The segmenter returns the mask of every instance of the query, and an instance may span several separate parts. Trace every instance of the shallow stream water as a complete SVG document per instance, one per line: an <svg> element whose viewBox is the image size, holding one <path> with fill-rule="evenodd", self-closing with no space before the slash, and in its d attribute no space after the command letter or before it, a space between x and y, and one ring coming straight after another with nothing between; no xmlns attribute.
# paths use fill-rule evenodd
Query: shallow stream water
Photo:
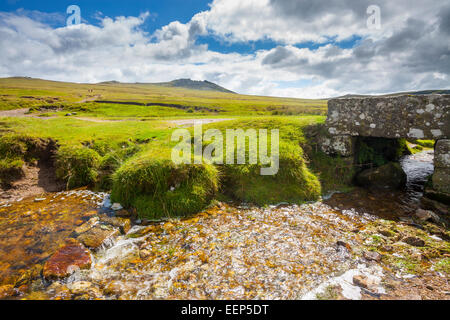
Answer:
<svg viewBox="0 0 450 320"><path fill-rule="evenodd" d="M127 234L108 241L99 249L92 252L93 263L90 269L77 271L68 278L52 284L41 276L42 266L48 258L72 233L74 229L102 211L102 203L106 195L83 190L50 194L40 199L27 199L17 202L0 204L0 285L14 285L16 298L23 298L31 293L33 298L57 299L72 298L131 299L299 299L308 297L321 285L340 276L345 283L345 275L358 270L367 271L363 261L352 254L364 243L358 232L371 222L381 218L394 220L407 215L417 208L425 180L433 170L433 152L427 151L402 159L401 163L408 175L408 186L404 192L376 192L360 189L347 194L336 194L326 201L300 205L273 206L265 208L226 204L215 207L188 219L167 221L147 226L135 225ZM372 269L372 276L381 271ZM350 296L354 289L348 288Z"/></svg>

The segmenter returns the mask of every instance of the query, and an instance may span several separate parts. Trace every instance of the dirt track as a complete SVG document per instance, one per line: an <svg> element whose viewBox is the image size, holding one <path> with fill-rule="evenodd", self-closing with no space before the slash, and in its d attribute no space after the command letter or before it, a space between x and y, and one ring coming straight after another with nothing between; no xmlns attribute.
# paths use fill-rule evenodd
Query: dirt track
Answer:
<svg viewBox="0 0 450 320"><path fill-rule="evenodd" d="M33 115L29 115L25 113L29 112L29 108L25 108L23 109L18 109L12 110L0 111L0 117L30 117Z"/></svg>
<svg viewBox="0 0 450 320"><path fill-rule="evenodd" d="M231 120L235 120L233 119L219 118L221 119L188 119L172 120L168 120L167 122L180 126L190 127L194 126L194 125L196 122L202 124L207 124L225 121Z"/></svg>

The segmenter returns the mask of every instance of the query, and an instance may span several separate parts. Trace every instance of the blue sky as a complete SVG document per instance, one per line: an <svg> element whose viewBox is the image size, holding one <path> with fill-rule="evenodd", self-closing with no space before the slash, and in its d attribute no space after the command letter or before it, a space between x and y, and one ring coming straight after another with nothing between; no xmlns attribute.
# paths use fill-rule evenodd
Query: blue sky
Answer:
<svg viewBox="0 0 450 320"><path fill-rule="evenodd" d="M369 10L373 0L208 0L171 0L157 1L135 0L120 1L102 0L54 1L0 0L0 77L21 75L55 80L93 83L108 80L128 82L156 82L182 78L213 81L234 91L251 94L314 98L335 96L350 93L373 94L400 91L447 88L450 78L450 4L436 0L424 2L419 0L377 0L378 16ZM77 5L81 8L82 24L78 29L65 26L66 10L69 5Z"/></svg>
<svg viewBox="0 0 450 320"><path fill-rule="evenodd" d="M22 8L28 10L33 10L50 13L57 12L65 14L67 7L71 5L77 5L81 8L83 18L93 24L98 23L96 16L97 12L102 12L104 15L112 17L119 16L138 16L142 13L148 11L157 16L147 22L149 29L156 29L168 24L172 21L177 20L183 23L189 22L193 15L201 11L207 10L209 1L199 0L129 0L122 1L106 0L99 0L95 1L89 0L65 1L67 0L51 1L45 0L41 1L31 0L0 0L0 11L14 11Z"/></svg>

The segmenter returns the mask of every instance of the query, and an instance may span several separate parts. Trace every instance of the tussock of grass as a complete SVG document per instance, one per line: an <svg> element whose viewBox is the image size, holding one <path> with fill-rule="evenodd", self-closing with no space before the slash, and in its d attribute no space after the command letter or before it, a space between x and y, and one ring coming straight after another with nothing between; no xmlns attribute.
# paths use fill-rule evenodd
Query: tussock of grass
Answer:
<svg viewBox="0 0 450 320"><path fill-rule="evenodd" d="M298 203L315 200L319 199L321 192L321 188L318 179L310 172L305 163L301 147L295 144L281 143L280 146L279 171L276 175L270 176L262 176L260 173L261 164L252 165L248 164L242 165L224 165L219 167L223 176L223 182L221 188L222 192L237 200L249 202L259 205L276 204L281 202Z"/></svg>
<svg viewBox="0 0 450 320"><path fill-rule="evenodd" d="M142 147L138 145L130 145L127 147L124 145L121 146L124 148L116 149L108 149L107 151L99 152L100 155L103 155L100 162L98 179L96 187L102 190L111 190L113 183L113 174L123 165L125 161L132 157L134 155L142 151Z"/></svg>
<svg viewBox="0 0 450 320"><path fill-rule="evenodd" d="M139 215L148 219L156 219L162 217L184 216L199 212L210 204L218 189L218 173L215 167L209 164L193 165L176 165L169 159L156 158L148 155L142 155L127 162L114 174L112 196L113 201L120 202L123 206L136 208Z"/></svg>
<svg viewBox="0 0 450 320"><path fill-rule="evenodd" d="M271 155L270 144L270 130L278 129L280 135L279 170L277 174L272 176L261 176L260 167L268 167L268 165L262 165L259 158L257 164L249 164L249 147L246 143L246 164L232 164L216 165L221 173L221 192L236 200L249 202L260 205L276 204L282 202L299 203L316 200L320 197L321 187L317 178L308 168L304 158L304 154L301 145L306 142L303 132L304 127L321 120L321 117L284 118L278 117L249 119L227 122L206 126L204 130L211 128L218 129L225 135L227 129L256 129L268 129L268 156ZM226 151L223 158L226 159Z"/></svg>
<svg viewBox="0 0 450 320"><path fill-rule="evenodd" d="M66 146L59 149L57 153L56 166L56 174L58 178L67 182L67 187L70 189L94 184L98 176L98 170L101 158L99 154L94 150L80 146Z"/></svg>

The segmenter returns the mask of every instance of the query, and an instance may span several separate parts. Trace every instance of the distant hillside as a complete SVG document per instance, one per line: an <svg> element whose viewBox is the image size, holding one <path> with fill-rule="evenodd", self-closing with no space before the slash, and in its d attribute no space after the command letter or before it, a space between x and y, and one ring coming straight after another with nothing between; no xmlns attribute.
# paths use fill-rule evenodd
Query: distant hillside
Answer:
<svg viewBox="0 0 450 320"><path fill-rule="evenodd" d="M197 81L189 79L178 79L170 82L164 83L155 83L155 85L167 86L168 87L176 87L189 89L200 90L213 91L229 93L235 93L216 84L205 80L206 81Z"/></svg>
<svg viewBox="0 0 450 320"><path fill-rule="evenodd" d="M335 98L358 98L373 97L377 96L384 97L391 97L401 95L418 95L439 94L450 94L450 90L423 90L421 91L403 92L386 94L382 95L368 95L348 94L343 96L337 97Z"/></svg>
<svg viewBox="0 0 450 320"><path fill-rule="evenodd" d="M306 114L313 115L325 115L327 111L327 100L316 100L246 95L231 93L227 90L206 81L179 80L163 84L147 83L121 83L114 80L96 84L60 82L20 77L13 78L0 78L0 110L9 110L48 106L74 105L84 109L77 114L95 112L99 114L100 108L105 116L117 117L119 113L123 116L134 117L139 114L150 118L174 116L181 117L189 117L197 115L300 115ZM84 103L89 104L88 108L81 107Z"/></svg>

